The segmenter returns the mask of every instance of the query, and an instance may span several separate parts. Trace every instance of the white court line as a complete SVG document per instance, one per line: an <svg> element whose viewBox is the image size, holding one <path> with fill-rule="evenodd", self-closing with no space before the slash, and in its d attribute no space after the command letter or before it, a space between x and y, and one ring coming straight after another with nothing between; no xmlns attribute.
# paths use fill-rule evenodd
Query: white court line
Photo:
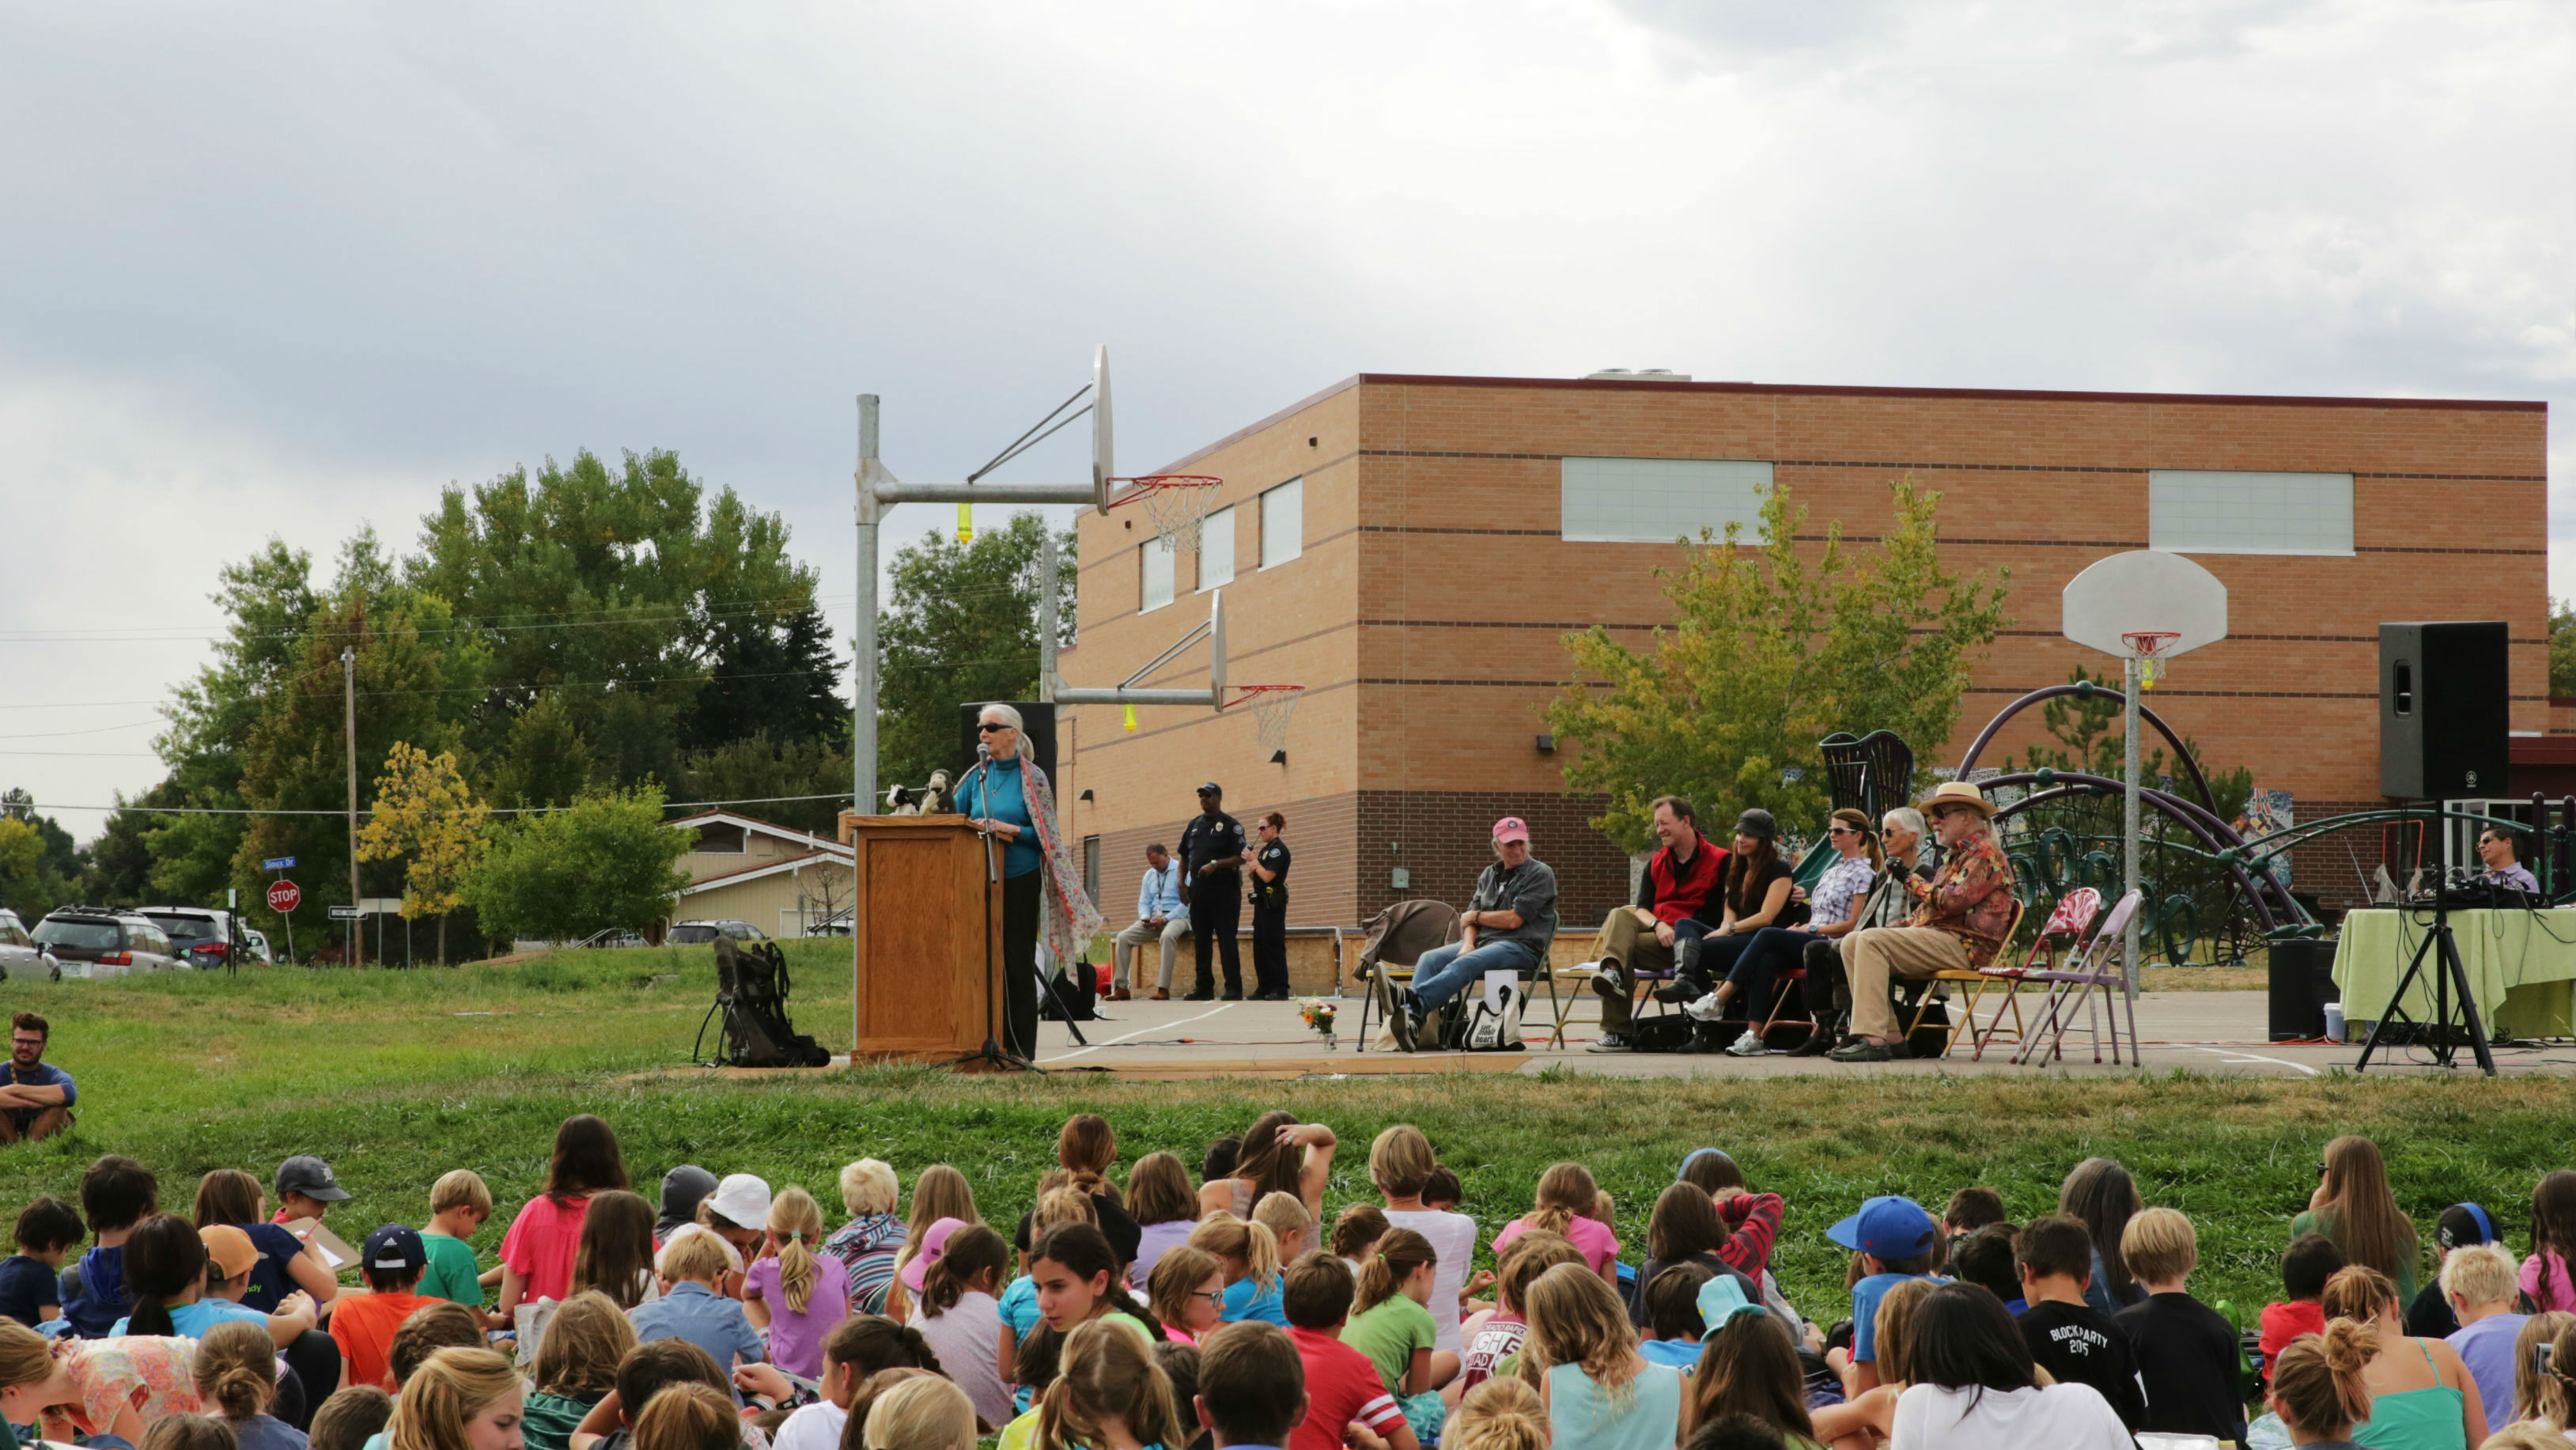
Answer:
<svg viewBox="0 0 2576 1450"><path fill-rule="evenodd" d="M2311 1077L2320 1076L2316 1069L2300 1063L2257 1054L2239 1052L2232 1049L2181 1044L2166 1044L2182 1050L2206 1052L2219 1055L2231 1062L2257 1062L2285 1066Z"/></svg>
<svg viewBox="0 0 2576 1450"><path fill-rule="evenodd" d="M1053 1058L1038 1060L1036 1065L1040 1066L1067 1061L1110 1045L1114 1045L1149 1032L1162 1032L1216 1015L1237 1003L1227 1003L1207 1012L1168 1023L1148 1026L1120 1036L1104 1040Z"/></svg>

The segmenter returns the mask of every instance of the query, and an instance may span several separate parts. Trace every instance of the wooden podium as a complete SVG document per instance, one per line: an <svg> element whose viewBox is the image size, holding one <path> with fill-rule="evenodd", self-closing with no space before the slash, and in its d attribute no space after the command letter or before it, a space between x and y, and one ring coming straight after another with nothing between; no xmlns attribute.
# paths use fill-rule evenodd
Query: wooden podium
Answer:
<svg viewBox="0 0 2576 1450"><path fill-rule="evenodd" d="M999 1040L998 1002L987 1018L986 925L993 947L993 990L998 993L1002 964L1000 891L987 892L984 843L962 816L863 816L845 812L839 819L840 840L854 847L855 891L853 911L855 963L853 1061L876 1059L951 1060L979 1050L989 1032Z"/></svg>

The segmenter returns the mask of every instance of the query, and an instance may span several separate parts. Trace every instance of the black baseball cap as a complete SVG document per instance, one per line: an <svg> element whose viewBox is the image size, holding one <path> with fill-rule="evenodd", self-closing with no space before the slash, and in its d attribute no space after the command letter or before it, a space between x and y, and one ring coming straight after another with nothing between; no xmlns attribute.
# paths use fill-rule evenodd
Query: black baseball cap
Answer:
<svg viewBox="0 0 2576 1450"><path fill-rule="evenodd" d="M1197 793L1202 795L1209 794L1222 794L1222 787L1217 783L1210 781L1197 788Z"/></svg>
<svg viewBox="0 0 2576 1450"><path fill-rule="evenodd" d="M417 1231L399 1223L379 1226L367 1236L362 1251L361 1264L371 1269L402 1271L426 1267L425 1245Z"/></svg>
<svg viewBox="0 0 2576 1450"><path fill-rule="evenodd" d="M335 1202L347 1200L352 1196L339 1186L329 1164L317 1156L299 1155L288 1159L280 1166L275 1178L275 1188L280 1197L291 1191L318 1201Z"/></svg>

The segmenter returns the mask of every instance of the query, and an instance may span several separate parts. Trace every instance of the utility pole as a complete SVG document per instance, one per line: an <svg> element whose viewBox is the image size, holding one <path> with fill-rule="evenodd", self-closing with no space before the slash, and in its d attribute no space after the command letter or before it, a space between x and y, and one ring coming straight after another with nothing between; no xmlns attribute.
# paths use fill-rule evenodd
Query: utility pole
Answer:
<svg viewBox="0 0 2576 1450"><path fill-rule="evenodd" d="M879 490L879 395L863 394L857 397L859 458L856 473L856 575L857 601L854 632L854 715L853 719L854 813L861 815L873 814L878 795L877 764L878 723L877 716L878 668L877 650L879 525L884 506Z"/></svg>
<svg viewBox="0 0 2576 1450"><path fill-rule="evenodd" d="M349 857L348 876L350 905L354 908L360 903L357 810L357 769L355 748L354 675L354 647L344 647L341 658L344 668L344 732L347 778L347 818ZM362 932L360 923L352 921L352 956L362 956Z"/></svg>

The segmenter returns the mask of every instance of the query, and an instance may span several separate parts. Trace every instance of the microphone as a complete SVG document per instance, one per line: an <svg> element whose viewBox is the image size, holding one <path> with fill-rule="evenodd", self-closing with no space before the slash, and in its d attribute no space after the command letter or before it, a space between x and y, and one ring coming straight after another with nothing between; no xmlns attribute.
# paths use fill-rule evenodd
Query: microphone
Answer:
<svg viewBox="0 0 2576 1450"><path fill-rule="evenodd" d="M991 753L989 744L979 741L977 745L977 753L979 762L989 760Z"/></svg>

